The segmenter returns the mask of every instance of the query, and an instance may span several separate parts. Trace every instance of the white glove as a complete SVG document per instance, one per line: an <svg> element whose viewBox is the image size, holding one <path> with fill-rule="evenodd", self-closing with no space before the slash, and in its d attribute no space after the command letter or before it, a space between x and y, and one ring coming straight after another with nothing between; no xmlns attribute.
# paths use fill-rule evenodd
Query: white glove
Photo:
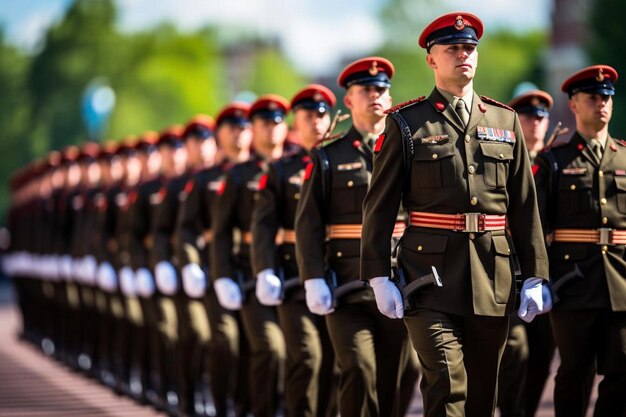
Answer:
<svg viewBox="0 0 626 417"><path fill-rule="evenodd" d="M518 315L521 319L529 323L533 320L536 315L543 312L544 308L542 293L543 280L539 278L529 278L524 281L520 294L521 299Z"/></svg>
<svg viewBox="0 0 626 417"><path fill-rule="evenodd" d="M370 285L373 289L378 310L387 317L393 319L399 319L404 317L404 309L402 297L400 290L385 275L380 277L376 277L369 280Z"/></svg>
<svg viewBox="0 0 626 417"><path fill-rule="evenodd" d="M308 308L312 313L320 315L326 315L333 312L332 303L332 295L329 286L323 278L313 278L305 281L304 283L306 298L306 303Z"/></svg>
<svg viewBox="0 0 626 417"><path fill-rule="evenodd" d="M82 283L83 281L83 262L82 258L73 258L72 265L72 279L78 283Z"/></svg>
<svg viewBox="0 0 626 417"><path fill-rule="evenodd" d="M166 261L161 261L155 265L155 275L156 285L160 292L166 295L170 296L175 294L178 289L178 283L177 278L176 271L172 264Z"/></svg>
<svg viewBox="0 0 626 417"><path fill-rule="evenodd" d="M96 273L96 278L98 286L104 291L110 293L114 292L117 287L117 277L114 269L112 265L108 262L102 262L99 266Z"/></svg>
<svg viewBox="0 0 626 417"><path fill-rule="evenodd" d="M543 308L542 312L539 314L543 314L547 313L552 310L553 304L551 293L550 289L548 285L542 285L542 290Z"/></svg>
<svg viewBox="0 0 626 417"><path fill-rule="evenodd" d="M154 293L156 288L153 276L151 272L146 268L139 268L135 273L135 282L137 294L143 298L147 298L151 297Z"/></svg>
<svg viewBox="0 0 626 417"><path fill-rule="evenodd" d="M205 273L199 265L195 263L191 263L184 266L181 271L183 289L188 296L192 298L201 298L205 294L207 285Z"/></svg>
<svg viewBox="0 0 626 417"><path fill-rule="evenodd" d="M221 306L229 310L237 310L241 309L242 303L242 295L240 287L230 278L226 277L221 277L216 280L213 285L219 302Z"/></svg>
<svg viewBox="0 0 626 417"><path fill-rule="evenodd" d="M283 303L280 297L282 284L280 278L274 274L272 269L268 268L261 271L257 274L257 280L255 290L257 298L261 304L268 306L275 306Z"/></svg>
<svg viewBox="0 0 626 417"><path fill-rule="evenodd" d="M96 282L96 272L98 267L98 263L93 255L88 255L83 258L82 264L83 268L83 274L84 282L89 285L94 285Z"/></svg>
<svg viewBox="0 0 626 417"><path fill-rule="evenodd" d="M130 267L126 266L121 268L119 272L120 286L122 293L127 296L131 297L136 295L136 291L134 283L134 275L133 271Z"/></svg>

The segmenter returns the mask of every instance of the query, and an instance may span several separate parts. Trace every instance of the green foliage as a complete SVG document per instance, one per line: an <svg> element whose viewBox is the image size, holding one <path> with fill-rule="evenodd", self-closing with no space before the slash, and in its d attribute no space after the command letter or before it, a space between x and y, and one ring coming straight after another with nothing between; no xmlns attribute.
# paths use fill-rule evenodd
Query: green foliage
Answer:
<svg viewBox="0 0 626 417"><path fill-rule="evenodd" d="M605 64L610 65L616 69L621 76L626 72L626 46L623 41L626 37L626 27L623 21L623 0L596 0L591 10L590 19L591 36L587 49L593 64ZM619 80L616 89L617 93L614 97L614 110L610 126L611 135L621 138L626 138L626 98L622 89Z"/></svg>

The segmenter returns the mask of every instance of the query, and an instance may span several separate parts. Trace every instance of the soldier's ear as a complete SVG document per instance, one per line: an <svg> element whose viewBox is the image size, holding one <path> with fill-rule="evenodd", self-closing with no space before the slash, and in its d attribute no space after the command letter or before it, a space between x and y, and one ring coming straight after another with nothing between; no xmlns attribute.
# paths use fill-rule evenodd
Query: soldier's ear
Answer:
<svg viewBox="0 0 626 417"><path fill-rule="evenodd" d="M350 95L350 91L349 88L344 96L343 101L343 102L346 107L347 108L351 110L352 109L352 105Z"/></svg>
<svg viewBox="0 0 626 417"><path fill-rule="evenodd" d="M437 67L437 65L433 56L430 52L426 56L426 61L428 65L431 69L436 69Z"/></svg>

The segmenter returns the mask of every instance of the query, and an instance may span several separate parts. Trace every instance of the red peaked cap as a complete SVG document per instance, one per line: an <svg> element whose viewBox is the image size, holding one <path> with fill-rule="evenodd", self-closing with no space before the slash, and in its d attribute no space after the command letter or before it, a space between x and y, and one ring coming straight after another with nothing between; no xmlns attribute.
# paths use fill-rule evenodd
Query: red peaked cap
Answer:
<svg viewBox="0 0 626 417"><path fill-rule="evenodd" d="M290 109L290 105L288 101L281 96L274 94L268 94L260 97L251 105L247 116L250 121L255 117L260 117L267 120L271 120L276 123L280 123L284 120L286 113L288 113Z"/></svg>
<svg viewBox="0 0 626 417"><path fill-rule="evenodd" d="M247 114L250 109L250 105L248 103L240 102L232 102L226 106L221 109L216 118L216 127L223 123L229 123L237 125L243 125L248 122Z"/></svg>
<svg viewBox="0 0 626 417"><path fill-rule="evenodd" d="M460 44L464 43L477 45L483 34L483 23L478 17L472 14L464 12L454 12L440 16L430 23L422 32L419 38L419 46L428 50L435 44Z"/></svg>
<svg viewBox="0 0 626 417"><path fill-rule="evenodd" d="M390 61L382 57L375 56L359 59L349 64L343 69L338 78L337 81L340 86L346 89L355 84L364 85L371 85L389 88L391 85L391 79L394 75L395 69L393 65Z"/></svg>
<svg viewBox="0 0 626 417"><path fill-rule="evenodd" d="M610 66L606 65L594 65L585 68L575 73L565 80L561 87L561 90L568 93L569 97L579 92L595 93L605 95L615 95L615 89L613 85L618 80L618 74L616 70Z"/></svg>
<svg viewBox="0 0 626 417"><path fill-rule="evenodd" d="M325 86L318 84L311 84L298 92L291 100L291 108L294 110L302 108L312 110L316 110L322 113L328 111L334 107L336 103L336 98L333 92Z"/></svg>

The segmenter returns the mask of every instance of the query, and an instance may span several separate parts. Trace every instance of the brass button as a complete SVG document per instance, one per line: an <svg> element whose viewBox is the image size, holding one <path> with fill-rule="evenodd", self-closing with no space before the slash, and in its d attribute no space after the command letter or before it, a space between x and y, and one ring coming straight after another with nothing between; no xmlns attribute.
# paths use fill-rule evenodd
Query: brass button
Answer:
<svg viewBox="0 0 626 417"><path fill-rule="evenodd" d="M336 253L336 257L340 258L343 255L341 251L339 251Z"/></svg>
<svg viewBox="0 0 626 417"><path fill-rule="evenodd" d="M471 232L469 234L469 238L472 240L476 239L475 238L475 233Z"/></svg>
<svg viewBox="0 0 626 417"><path fill-rule="evenodd" d="M420 244L417 248L418 251L422 251L423 248Z"/></svg>
<svg viewBox="0 0 626 417"><path fill-rule="evenodd" d="M570 259L570 255L569 254L565 254L564 257L565 260L569 260Z"/></svg>
<svg viewBox="0 0 626 417"><path fill-rule="evenodd" d="M347 183L347 184L348 187L352 187L354 184L355 183L351 180L350 179Z"/></svg>
<svg viewBox="0 0 626 417"><path fill-rule="evenodd" d="M599 177L603 177L604 173L603 175L603 171L599 170L601 171L598 171L598 175Z"/></svg>
<svg viewBox="0 0 626 417"><path fill-rule="evenodd" d="M469 135L466 135L465 138L465 142L468 143L469 143L471 139Z"/></svg>
<svg viewBox="0 0 626 417"><path fill-rule="evenodd" d="M475 167L472 165L471 164L468 168L468 172L471 174L474 174L475 172Z"/></svg>
<svg viewBox="0 0 626 417"><path fill-rule="evenodd" d="M603 198L600 199L600 203L603 205L605 205L607 203L607 199L603 197Z"/></svg>
<svg viewBox="0 0 626 417"><path fill-rule="evenodd" d="M504 157L505 156L501 153L500 152L499 156L502 160Z"/></svg>
<svg viewBox="0 0 626 417"><path fill-rule="evenodd" d="M432 159L437 159L438 158L438 154L432 154Z"/></svg>
<svg viewBox="0 0 626 417"><path fill-rule="evenodd" d="M511 251L510 248L507 248L507 253L509 253L510 255Z"/></svg>
<svg viewBox="0 0 626 417"><path fill-rule="evenodd" d="M608 219L607 217L603 217L602 220L602 224L606 224L608 223Z"/></svg>
<svg viewBox="0 0 626 417"><path fill-rule="evenodd" d="M477 205L478 201L476 197L472 197L470 201L470 204L473 205Z"/></svg>
<svg viewBox="0 0 626 417"><path fill-rule="evenodd" d="M292 257L288 254L285 254L284 257L285 260L290 260L291 258Z"/></svg>
<svg viewBox="0 0 626 417"><path fill-rule="evenodd" d="M606 255L607 253L606 249L605 251L604 249L602 252L603 255Z"/></svg>
<svg viewBox="0 0 626 417"><path fill-rule="evenodd" d="M296 193L295 192L294 197L295 200L299 200L301 196L300 193Z"/></svg>
<svg viewBox="0 0 626 417"><path fill-rule="evenodd" d="M608 250L608 246L607 245L603 245L602 247L602 251L605 252Z"/></svg>
<svg viewBox="0 0 626 417"><path fill-rule="evenodd" d="M573 183L570 187L570 190L575 190L576 189L576 185L574 184Z"/></svg>

